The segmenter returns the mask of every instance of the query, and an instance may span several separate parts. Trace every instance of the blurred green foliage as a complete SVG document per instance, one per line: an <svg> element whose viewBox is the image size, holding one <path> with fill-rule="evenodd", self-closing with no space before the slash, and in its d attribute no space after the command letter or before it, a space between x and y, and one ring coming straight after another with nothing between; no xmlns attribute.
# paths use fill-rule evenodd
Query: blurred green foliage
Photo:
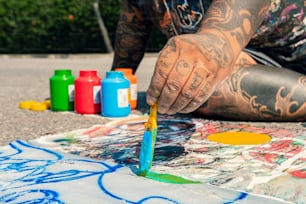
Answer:
<svg viewBox="0 0 306 204"><path fill-rule="evenodd" d="M101 53L106 52L105 46L93 7L94 0L0 0L0 53ZM114 44L115 31L120 11L120 4L121 0L101 0L99 4L99 8L105 24L108 30L110 38ZM148 51L158 51L164 42L164 38L159 32L154 32L155 37L149 42Z"/></svg>

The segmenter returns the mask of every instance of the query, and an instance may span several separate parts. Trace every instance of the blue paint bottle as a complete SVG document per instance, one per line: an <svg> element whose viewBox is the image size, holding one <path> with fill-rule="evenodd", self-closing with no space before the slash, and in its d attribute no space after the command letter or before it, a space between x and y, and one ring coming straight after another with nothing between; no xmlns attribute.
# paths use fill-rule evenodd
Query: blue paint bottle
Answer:
<svg viewBox="0 0 306 204"><path fill-rule="evenodd" d="M124 76L123 72L113 71L108 71L105 78L101 81L101 112L103 116L108 117L125 117L129 115L131 110L129 100L130 87L130 83L128 79L124 78Z"/></svg>

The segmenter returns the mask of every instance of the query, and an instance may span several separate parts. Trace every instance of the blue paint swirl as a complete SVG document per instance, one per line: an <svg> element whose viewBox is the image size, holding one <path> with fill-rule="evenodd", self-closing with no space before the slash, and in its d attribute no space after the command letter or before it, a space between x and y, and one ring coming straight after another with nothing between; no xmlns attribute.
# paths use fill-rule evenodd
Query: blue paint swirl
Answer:
<svg viewBox="0 0 306 204"><path fill-rule="evenodd" d="M50 203L59 204L64 204L64 202L63 202L58 199L59 195L60 194L56 192L51 190L39 189L36 189L32 190L28 190L17 192L10 193L3 196L0 196L0 200L1 202L10 203L14 203L18 202L18 204L24 204L33 203L46 204ZM36 197L37 198L28 200L29 195L35 195ZM24 201L19 201L22 200Z"/></svg>
<svg viewBox="0 0 306 204"><path fill-rule="evenodd" d="M239 196L231 201L227 202L224 202L224 204L233 204L237 201L240 201L246 199L248 197L248 193L244 192L240 192Z"/></svg>
<svg viewBox="0 0 306 204"><path fill-rule="evenodd" d="M140 204L150 200L158 201L163 200L163 203L168 202L172 204L178 204L179 202L173 199L166 197L157 195L144 197L136 201L131 200L118 196L104 185L103 180L105 175L114 173L124 165L116 164L111 164L100 161L78 157L66 158L63 154L47 149L31 145L22 141L17 141L8 145L10 149L0 152L0 173L9 175L12 179L3 184L0 185L0 203L17 203L21 204L32 203L52 203L61 204L65 203L60 192L55 189L46 189L51 187L42 188L43 184L59 183L63 183L64 186L66 182L85 179L91 177L95 177L97 180L97 187L101 194L106 195L113 200L124 201L127 203ZM87 166L98 165L98 170L81 169L82 164L83 165ZM61 168L55 167L62 164L73 164ZM78 165L80 168L76 169ZM23 188L29 188L26 190Z"/></svg>

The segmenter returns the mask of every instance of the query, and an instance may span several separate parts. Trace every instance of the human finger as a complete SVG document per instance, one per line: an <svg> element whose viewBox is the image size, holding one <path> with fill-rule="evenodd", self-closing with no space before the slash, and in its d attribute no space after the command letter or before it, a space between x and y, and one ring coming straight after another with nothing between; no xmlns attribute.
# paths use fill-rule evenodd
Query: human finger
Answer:
<svg viewBox="0 0 306 204"><path fill-rule="evenodd" d="M173 41L169 41L163 49L160 54L156 62L154 73L151 79L151 80L146 96L147 103L150 105L156 104L161 93L168 76L172 69L178 56L178 53L175 46Z"/></svg>
<svg viewBox="0 0 306 204"><path fill-rule="evenodd" d="M194 111L204 104L213 92L215 89L216 85L213 85L213 78L209 77L208 77L205 82L201 84L201 87L195 95L184 108L179 111L179 113L189 113Z"/></svg>
<svg viewBox="0 0 306 204"><path fill-rule="evenodd" d="M188 78L187 82L185 83L175 101L171 106L167 112L167 114L174 114L186 108L187 105L193 100L199 100L200 98L196 99L192 99L196 97L197 97L197 93L201 91L201 90L207 82L207 78L211 75L209 71L205 68L204 64L200 61L195 64L193 69L192 72ZM203 94L205 94L204 91Z"/></svg>
<svg viewBox="0 0 306 204"><path fill-rule="evenodd" d="M162 113L168 113L168 112L172 105L176 100L188 79L190 74L192 73L192 63L191 63L186 59L182 59L178 60L169 74L167 79L165 83L159 98L159 112Z"/></svg>

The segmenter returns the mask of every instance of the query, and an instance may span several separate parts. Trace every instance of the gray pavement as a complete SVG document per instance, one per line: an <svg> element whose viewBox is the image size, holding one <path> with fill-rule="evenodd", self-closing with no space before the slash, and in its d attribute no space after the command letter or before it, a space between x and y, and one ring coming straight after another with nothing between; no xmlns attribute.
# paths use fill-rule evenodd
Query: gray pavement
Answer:
<svg viewBox="0 0 306 204"><path fill-rule="evenodd" d="M112 54L98 54L96 55L48 55L44 56L40 55L36 56L24 55L0 55L0 145L5 145L12 141L20 139L25 140L33 139L44 135L64 132L82 128L87 128L97 124L102 124L110 120L98 115L82 115L71 112L56 112L48 111L38 112L27 110L19 109L18 105L20 101L31 100L43 101L49 97L49 79L54 73L54 69L71 69L74 76L78 77L80 69L94 69L98 71L99 76L103 78L106 72L110 69L112 61ZM145 111L147 108L144 93L148 87L153 70L156 58L156 54L151 54L145 56L136 75L138 79L139 103L139 108Z"/></svg>

